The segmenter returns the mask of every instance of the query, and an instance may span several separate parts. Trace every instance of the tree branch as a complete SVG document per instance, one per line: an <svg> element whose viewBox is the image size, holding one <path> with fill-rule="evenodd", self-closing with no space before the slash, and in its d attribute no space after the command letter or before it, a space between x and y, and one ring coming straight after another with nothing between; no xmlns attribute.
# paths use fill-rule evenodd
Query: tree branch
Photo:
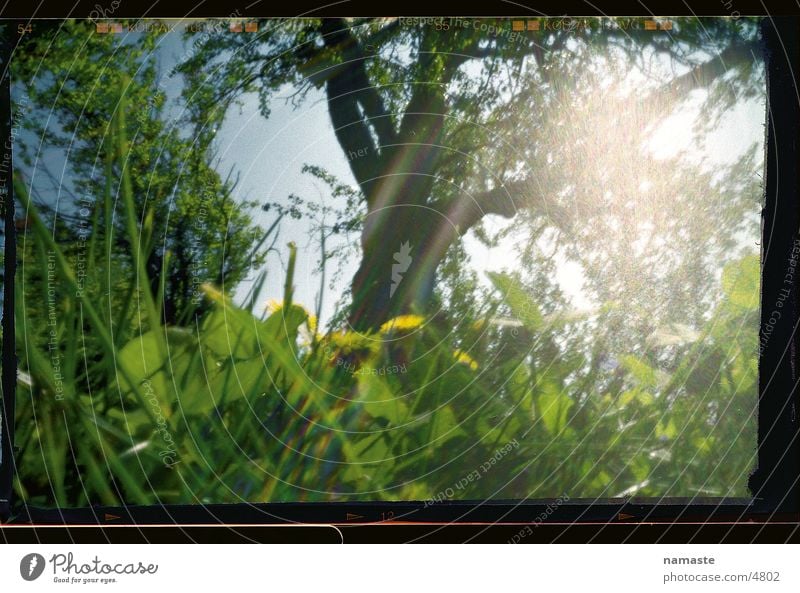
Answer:
<svg viewBox="0 0 800 593"><path fill-rule="evenodd" d="M369 79L365 67L367 56L358 40L342 19L326 19L322 26L322 31L326 48L340 52L343 62L331 71L332 76L348 78L354 99L359 103L378 137L380 146L396 141L396 134L391 116L388 112L378 91ZM377 35L385 32L381 30Z"/></svg>
<svg viewBox="0 0 800 593"><path fill-rule="evenodd" d="M400 125L400 137L407 141L413 135L420 134L413 139L420 142L435 143L443 123L443 117L446 111L445 89L449 80L442 66L435 68L434 61L439 55L434 44L433 27L426 27L423 32L419 44L417 60L420 72L424 74L424 78L416 82Z"/></svg>
<svg viewBox="0 0 800 593"><path fill-rule="evenodd" d="M660 89L658 93L687 93L694 89L709 86L713 81L727 73L738 64L753 61L753 44L733 43L712 59L697 65L686 73L676 78Z"/></svg>
<svg viewBox="0 0 800 593"><path fill-rule="evenodd" d="M443 206L431 206L446 217L451 227L455 229L462 236L486 216L491 214L510 219L523 211L528 211L547 219L551 225L563 231L571 229L573 216L562 206L547 198L537 189L537 185L528 179L510 182L487 191L475 194L464 193L452 198Z"/></svg>

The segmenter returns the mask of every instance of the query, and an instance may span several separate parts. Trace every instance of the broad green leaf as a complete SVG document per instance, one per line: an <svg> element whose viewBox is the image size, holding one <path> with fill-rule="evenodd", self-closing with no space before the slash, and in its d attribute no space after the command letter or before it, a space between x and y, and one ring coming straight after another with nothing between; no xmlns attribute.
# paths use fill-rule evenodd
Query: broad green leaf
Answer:
<svg viewBox="0 0 800 593"><path fill-rule="evenodd" d="M574 403L558 386L550 382L547 382L540 386L540 390L537 397L537 408L538 414L546 428L551 434L555 435L561 432L566 426L570 410Z"/></svg>
<svg viewBox="0 0 800 593"><path fill-rule="evenodd" d="M163 361L157 348L158 340L163 338L151 331L133 339L121 349L117 356L117 364L127 372L119 374L120 387L125 393L134 389L125 377L129 377L139 386L149 405L155 406L155 401L162 413L168 418L178 408L185 414L203 413L213 406L213 401L210 397L206 388L204 368L201 358L201 350L193 348L194 341L184 332L167 332L168 358Z"/></svg>
<svg viewBox="0 0 800 593"><path fill-rule="evenodd" d="M374 418L383 418L393 425L397 426L407 421L409 416L409 409L403 397L399 397L390 389L385 377L369 375L360 375L358 382L359 404L365 412Z"/></svg>
<svg viewBox="0 0 800 593"><path fill-rule="evenodd" d="M249 400L259 396L263 393L270 391L273 385L274 371L271 375L267 366L259 357L251 360L226 364L224 369L217 373L209 385L215 402L231 403L244 397Z"/></svg>
<svg viewBox="0 0 800 593"><path fill-rule="evenodd" d="M207 287L205 292L215 304L215 308L207 317L203 325L202 336L204 343L221 357L239 360L255 358L269 351L274 342L287 346L294 352L299 328L308 319L308 313L300 306L281 307L263 322L248 312L234 305L231 300L215 290ZM264 342L271 342L269 347Z"/></svg>
<svg viewBox="0 0 800 593"><path fill-rule="evenodd" d="M243 311L232 308L217 306L205 319L201 332L203 343L223 359L243 360L253 358L258 355L258 344L257 331L254 325L256 318L249 315L245 316Z"/></svg>
<svg viewBox="0 0 800 593"><path fill-rule="evenodd" d="M158 347L159 337L152 332L148 332L131 340L118 353L116 359L117 364L124 372L118 373L119 384L123 392L130 392L136 387L146 385L142 392L149 404L153 407L158 401L158 407L165 416L169 417L175 398L172 383L168 375L170 360L174 368L188 362L188 358L181 348L170 352L170 359L163 360Z"/></svg>

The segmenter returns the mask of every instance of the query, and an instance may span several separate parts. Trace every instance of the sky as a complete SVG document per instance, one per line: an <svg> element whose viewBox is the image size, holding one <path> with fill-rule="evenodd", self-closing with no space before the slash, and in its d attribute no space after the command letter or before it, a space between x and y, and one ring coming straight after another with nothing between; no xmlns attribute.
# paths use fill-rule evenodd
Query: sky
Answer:
<svg viewBox="0 0 800 593"><path fill-rule="evenodd" d="M301 171L305 164L317 164L323 166L341 181L355 187L356 183L343 152L336 140L325 103L320 93L311 90L305 104L296 111L279 99L274 102L271 117L267 120L260 115L256 96L246 97L243 110L233 109L218 134L223 171L235 166L242 175L236 192L242 199L262 202L283 202L291 193L315 203L326 197L324 184ZM285 246L291 240L299 246L295 277L295 301L313 311L319 290L320 279L316 272L320 255L316 234L312 235L312 223L305 218L298 220L286 217L281 223L281 237L276 247L283 247L283 260L288 252ZM325 322L333 314L336 301L356 271L358 260L341 261L340 281L335 290L325 290L321 319ZM282 298L284 276L274 272L267 277L260 302ZM275 220L275 210L266 212L254 211L255 221L265 229ZM276 270L276 264L284 265L273 253L265 264L269 271ZM245 294L250 289L250 281L245 281L238 289L238 294Z"/></svg>

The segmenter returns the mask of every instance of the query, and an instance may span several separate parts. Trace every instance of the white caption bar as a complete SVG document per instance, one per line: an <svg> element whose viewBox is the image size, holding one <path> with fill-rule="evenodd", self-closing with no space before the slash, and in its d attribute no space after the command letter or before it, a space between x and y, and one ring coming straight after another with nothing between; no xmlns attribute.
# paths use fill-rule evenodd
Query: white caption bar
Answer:
<svg viewBox="0 0 800 593"><path fill-rule="evenodd" d="M50 590L135 592L150 591L185 591L184 587L197 587L202 591L260 591L350 593L467 592L520 591L604 591L641 593L645 591L800 591L798 545L544 545L512 546L490 545L451 546L349 545L284 545L280 546L236 545L11 545L0 546L0 590L17 592Z"/></svg>

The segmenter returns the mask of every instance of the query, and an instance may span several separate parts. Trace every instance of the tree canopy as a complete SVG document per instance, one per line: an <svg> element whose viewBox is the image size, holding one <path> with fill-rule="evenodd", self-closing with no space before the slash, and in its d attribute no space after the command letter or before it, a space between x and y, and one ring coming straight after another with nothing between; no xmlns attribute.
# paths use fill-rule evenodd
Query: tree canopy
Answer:
<svg viewBox="0 0 800 593"><path fill-rule="evenodd" d="M472 229L479 231L488 214L524 222L534 246L537 233L552 232L571 246L593 278L606 282L601 301L613 297L614 289L653 266L632 263L629 269L610 269L626 259L624 251L650 223L675 236L663 236L674 256L687 239L727 249L726 238L735 234L743 201L753 203L752 158L732 172L737 181L724 187L714 186L714 174L679 159L659 160L648 154L642 144L656 125L700 89L704 91L707 131L732 104L764 94L756 21L677 19L669 30L644 30L610 19L587 19L523 34L511 34L509 21L449 19L419 23L411 19L279 19L261 22L257 37L208 32L189 37L194 51L177 69L193 76L184 93L188 104L198 106L208 128L219 125L232 105L246 93L258 93L262 114L267 118L276 92L289 89L298 107L313 89L324 93L336 138L347 159L361 197L361 263L352 283L349 323L362 330L374 329L401 312L428 310L441 262L460 237ZM399 248L409 242L415 259L405 282L392 292L389 273ZM705 215L693 217L695 230L668 228L664 221L688 208ZM680 274L703 258L714 259L708 251L667 270L663 274ZM637 221L623 207L631 199L648 201ZM616 234L620 241L601 241ZM707 285L693 291L696 298Z"/></svg>
<svg viewBox="0 0 800 593"><path fill-rule="evenodd" d="M157 61L159 35L144 32L123 40L112 35L96 35L92 23L67 21L56 27L38 23L35 35L23 36L15 54L12 70L16 96L25 97L31 111L23 121L28 133L20 138L19 154L35 200L52 215L53 227L70 236L75 244L86 241L88 234L109 238L109 253L98 253L90 265L89 283L96 288L104 274L126 295L131 282L150 282L153 292L162 295L164 321L171 324L187 322L204 305L200 286L207 281L233 290L250 268L262 260L261 252L251 250L263 233L252 225L247 203L233 197L236 180L235 172L221 173L210 138L185 132L193 128L193 114L168 102L168 82ZM125 99L124 123L128 141L123 165L130 170L134 208L132 222L120 196L120 167L114 147L113 119ZM138 279L133 255L142 252L148 277ZM130 244L128 225L134 223L139 244Z"/></svg>

